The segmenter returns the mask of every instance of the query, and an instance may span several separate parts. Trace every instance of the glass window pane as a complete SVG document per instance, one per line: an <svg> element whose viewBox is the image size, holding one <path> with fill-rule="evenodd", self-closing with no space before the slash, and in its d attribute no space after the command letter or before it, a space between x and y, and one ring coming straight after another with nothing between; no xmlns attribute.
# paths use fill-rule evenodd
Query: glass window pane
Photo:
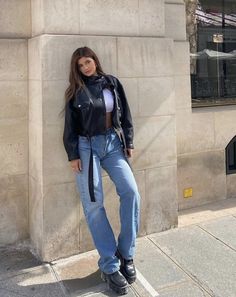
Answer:
<svg viewBox="0 0 236 297"><path fill-rule="evenodd" d="M204 104L202 105L236 103L236 0L186 0L187 28L187 32L190 44L191 82L192 98L193 104Z"/></svg>

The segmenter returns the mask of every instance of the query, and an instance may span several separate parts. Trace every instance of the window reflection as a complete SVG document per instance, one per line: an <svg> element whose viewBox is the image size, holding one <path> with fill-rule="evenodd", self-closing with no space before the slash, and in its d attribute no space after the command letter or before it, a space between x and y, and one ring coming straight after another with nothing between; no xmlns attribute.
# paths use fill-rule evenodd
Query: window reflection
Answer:
<svg viewBox="0 0 236 297"><path fill-rule="evenodd" d="M236 0L186 0L187 28L187 32L190 43L191 82L192 95L193 105L200 105L236 103Z"/></svg>

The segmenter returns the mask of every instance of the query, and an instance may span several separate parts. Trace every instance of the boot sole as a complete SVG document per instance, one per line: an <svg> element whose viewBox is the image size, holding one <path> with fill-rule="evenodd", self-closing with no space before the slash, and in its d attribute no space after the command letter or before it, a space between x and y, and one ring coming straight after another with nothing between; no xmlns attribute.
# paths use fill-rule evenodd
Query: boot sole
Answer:
<svg viewBox="0 0 236 297"><path fill-rule="evenodd" d="M120 287L118 287L109 280L104 273L101 273L101 279L105 282L107 282L110 288L115 292L120 295L124 295L128 294L128 286Z"/></svg>

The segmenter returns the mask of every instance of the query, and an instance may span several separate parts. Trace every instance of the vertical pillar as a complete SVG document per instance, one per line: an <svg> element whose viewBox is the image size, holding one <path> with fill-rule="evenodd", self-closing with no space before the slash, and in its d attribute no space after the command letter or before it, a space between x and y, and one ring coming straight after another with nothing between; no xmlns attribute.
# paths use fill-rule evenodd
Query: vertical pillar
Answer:
<svg viewBox="0 0 236 297"><path fill-rule="evenodd" d="M68 84L69 68L72 51L81 46L89 46L97 53L105 72L118 76L126 90L133 115L135 130L135 156L132 162L134 171L142 197L142 214L141 235L166 229L177 224L176 173L175 97L174 90L173 59L173 39L165 37L165 13L163 0L134 0L130 1L116 0L74 0L70 1L60 0L54 1L32 0L32 21L33 35L29 43L30 155L30 214L31 238L43 260L50 260L88 250L94 247L87 228L76 190L74 177L69 166L62 142L63 120L59 115L64 103L64 92ZM103 177L105 197L108 214L116 234L119 232L119 201L109 177L104 173ZM59 17L60 11L63 11L63 17Z"/></svg>

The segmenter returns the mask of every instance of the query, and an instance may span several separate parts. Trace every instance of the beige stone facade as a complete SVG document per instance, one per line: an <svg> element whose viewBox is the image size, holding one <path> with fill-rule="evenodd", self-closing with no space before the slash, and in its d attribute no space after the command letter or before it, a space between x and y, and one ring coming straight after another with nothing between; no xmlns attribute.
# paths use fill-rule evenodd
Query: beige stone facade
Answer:
<svg viewBox="0 0 236 297"><path fill-rule="evenodd" d="M189 45L186 40L185 19L185 8L183 0L84 0L0 0L0 122L0 154L1 158L0 189L0 245L12 244L29 237L39 257L48 261L86 251L94 247L85 222L74 180L62 143L63 119L60 115L64 102L64 92L68 84L69 65L72 52L78 47L87 45L96 51L106 72L118 76L125 87L133 116L135 129L135 153L132 164L142 198L141 228L140 236L177 226L178 208L185 208L235 196L235 176L226 177L224 149L235 133L234 125L235 109L231 107L191 109L191 102L189 59ZM108 215L117 233L119 228L118 209L118 198L110 180L104 171L103 178ZM183 189L193 187L193 198L183 199Z"/></svg>

